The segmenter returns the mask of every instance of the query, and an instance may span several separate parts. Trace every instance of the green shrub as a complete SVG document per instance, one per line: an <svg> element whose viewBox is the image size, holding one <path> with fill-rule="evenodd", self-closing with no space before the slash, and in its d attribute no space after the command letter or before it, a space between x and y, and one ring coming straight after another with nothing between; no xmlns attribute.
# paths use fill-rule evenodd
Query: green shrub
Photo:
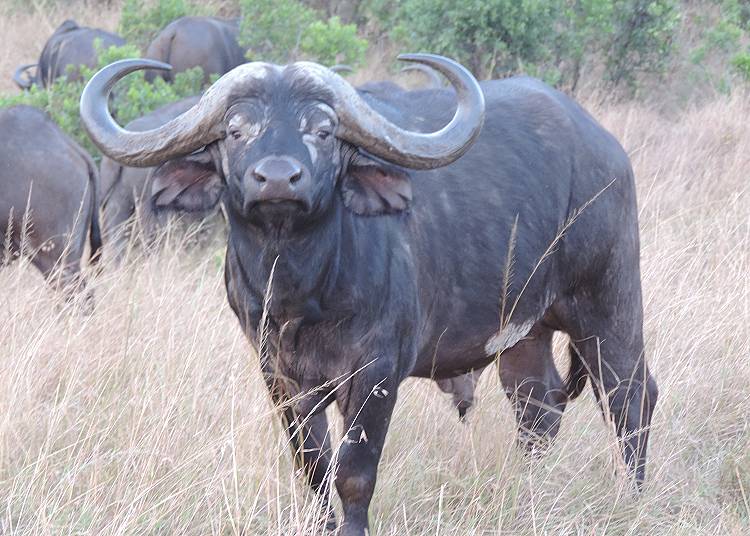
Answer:
<svg viewBox="0 0 750 536"><path fill-rule="evenodd" d="M550 42L553 49L551 64L545 67L548 80L550 71L557 75L556 84L565 86L574 92L578 85L582 72L589 69L606 54L606 37L613 34L613 2L609 0L581 0L562 3L554 39Z"/></svg>
<svg viewBox="0 0 750 536"><path fill-rule="evenodd" d="M728 91L738 81L743 83L750 82L750 53L743 49L743 43L747 43L750 38L748 34L748 2L739 0L715 0L718 9L697 17L692 21L694 26L701 29L697 45L690 52L690 58L695 71L692 75L699 80L710 84L721 91Z"/></svg>
<svg viewBox="0 0 750 536"><path fill-rule="evenodd" d="M735 55L731 60L731 65L736 73L746 82L750 82L750 53L746 52L742 52Z"/></svg>
<svg viewBox="0 0 750 536"><path fill-rule="evenodd" d="M305 59L326 64L344 62L356 65L362 61L367 47L367 42L357 36L356 26L352 24L342 24L336 16L326 21L321 20L317 12L296 0L241 0L242 16L240 27L239 41L242 46L248 49L247 56L250 60L266 61L283 64L300 59Z"/></svg>
<svg viewBox="0 0 750 536"><path fill-rule="evenodd" d="M637 75L641 73L663 73L673 50L673 38L679 23L680 17L675 0L622 0L613 2L613 32L608 44L608 51L605 58L606 78L613 86L624 82L632 87L635 83Z"/></svg>
<svg viewBox="0 0 750 536"><path fill-rule="evenodd" d="M455 58L465 64L480 78L492 78L518 72L523 72L542 77L553 83L575 88L583 68L588 64L604 65L604 79L613 85L632 84L641 73L663 72L672 51L672 41L679 21L676 0L468 0L458 3L451 0L377 0L370 12L394 25L391 36L409 50L435 52Z"/></svg>
<svg viewBox="0 0 750 536"><path fill-rule="evenodd" d="M146 82L142 71L128 75L116 87L111 107L119 123L124 124L163 105L200 92L202 88L203 71L199 67L176 75L174 84L169 84L159 77L153 84ZM80 69L83 81L69 82L63 79L57 80L47 89L35 87L24 93L9 95L0 95L0 107L24 104L44 109L58 125L97 158L101 155L88 137L80 122L79 107L80 96L86 83L98 69L92 69L84 67ZM139 53L134 45L127 45L122 47L113 47L99 51L99 69L116 60L138 57Z"/></svg>
<svg viewBox="0 0 750 536"><path fill-rule="evenodd" d="M554 1L480 0L468 0L464 2L455 2L451 0L405 0L401 6L394 38L404 42L414 51L428 51L450 56L463 63L481 77L493 76L506 71L518 71L524 63L542 63L550 52L546 41L553 32L556 12Z"/></svg>
<svg viewBox="0 0 750 536"><path fill-rule="evenodd" d="M341 24L339 17L333 17L326 21L315 21L306 28L302 35L300 46L303 56L329 66L338 63L343 63L355 66L363 60L367 47L367 41L358 37L356 25L350 24Z"/></svg>
<svg viewBox="0 0 750 536"><path fill-rule="evenodd" d="M129 43L134 43L142 49L146 47L156 34L168 24L178 18L189 15L206 15L210 14L208 9L201 4L195 3L189 0L124 0L118 30L119 34Z"/></svg>
<svg viewBox="0 0 750 536"><path fill-rule="evenodd" d="M242 0L242 17L240 25L239 42L247 51L247 59L280 63L285 63L299 55L299 48L303 33L308 26L316 20L314 11L295 0Z"/></svg>

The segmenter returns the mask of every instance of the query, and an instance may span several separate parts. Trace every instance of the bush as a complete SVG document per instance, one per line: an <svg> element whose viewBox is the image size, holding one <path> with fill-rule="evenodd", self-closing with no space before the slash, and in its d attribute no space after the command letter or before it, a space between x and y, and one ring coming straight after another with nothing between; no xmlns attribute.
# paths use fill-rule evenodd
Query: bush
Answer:
<svg viewBox="0 0 750 536"><path fill-rule="evenodd" d="M81 94L86 83L98 69L120 59L139 57L139 52L133 44L120 47L111 47L99 52L99 65L97 69L81 68L82 81L70 82L63 79L56 80L48 89L34 87L25 93L10 95L0 95L0 107L19 105L24 104L40 108L47 112L59 126L98 159L100 154L87 135L80 122L79 105ZM202 88L203 71L199 67L176 75L174 84L169 84L159 77L153 84L146 82L142 71L127 76L117 86L111 106L119 123L124 124L163 105L200 92Z"/></svg>
<svg viewBox="0 0 750 536"><path fill-rule="evenodd" d="M549 52L547 41L553 31L556 13L554 2L505 0L468 0L464 3L451 0L405 0L401 7L394 36L397 40L405 42L414 51L428 51L450 56L463 63L481 77L491 77L507 71L518 71L524 63L542 63Z"/></svg>
<svg viewBox="0 0 750 536"><path fill-rule="evenodd" d="M750 6L746 1L736 0L717 0L718 8L715 13L704 15L694 22L696 26L702 28L698 45L691 50L690 58L698 73L699 79L712 85L720 90L728 91L737 80L744 83L750 82L750 54L743 45L750 39L748 32L748 18Z"/></svg>
<svg viewBox="0 0 750 536"><path fill-rule="evenodd" d="M242 16L240 27L239 41L242 46L248 49L247 56L250 60L268 61L283 64L300 59L305 59L326 64L343 62L355 65L362 62L368 43L357 36L356 26L352 24L342 24L337 16L325 21L321 20L317 12L296 0L241 0Z"/></svg>
<svg viewBox="0 0 750 536"><path fill-rule="evenodd" d="M135 44L142 49L146 47L158 32L175 19L189 15L206 15L210 14L207 8L194 3L189 0L125 0L122 9L118 32L129 43Z"/></svg>
<svg viewBox="0 0 750 536"><path fill-rule="evenodd" d="M750 82L750 53L744 52L735 55L731 60L731 64L734 69L742 78L746 82Z"/></svg>
<svg viewBox="0 0 750 536"><path fill-rule="evenodd" d="M556 84L574 88L586 63L604 64L604 79L613 85L632 84L640 73L662 73L672 50L672 41L679 19L675 0L469 0L460 4L449 0L378 0L373 9L374 15L388 18L383 24L396 24L391 36L413 51L423 50L444 54L463 62L481 78L493 78L522 71L541 77Z"/></svg>
<svg viewBox="0 0 750 536"><path fill-rule="evenodd" d="M613 2L613 32L608 41L608 51L605 58L606 72L606 79L614 85L624 82L632 87L635 83L637 75L641 73L663 73L673 50L673 38L680 19L675 0L622 0Z"/></svg>
<svg viewBox="0 0 750 536"><path fill-rule="evenodd" d="M300 46L303 56L328 66L338 63L343 63L354 66L362 62L367 49L367 41L358 37L356 27L352 24L341 24L339 17L332 17L326 22L318 20L309 25L302 35Z"/></svg>
<svg viewBox="0 0 750 536"><path fill-rule="evenodd" d="M239 40L241 46L247 49L247 59L284 63L298 55L302 35L306 28L315 21L315 15L313 11L295 0L243 0L241 4L242 8L242 16L240 25Z"/></svg>

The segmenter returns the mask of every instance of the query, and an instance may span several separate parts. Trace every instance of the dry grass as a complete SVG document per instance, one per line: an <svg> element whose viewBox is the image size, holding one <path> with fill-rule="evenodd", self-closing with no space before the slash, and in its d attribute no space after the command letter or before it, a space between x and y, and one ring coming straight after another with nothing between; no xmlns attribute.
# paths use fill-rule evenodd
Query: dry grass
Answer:
<svg viewBox="0 0 750 536"><path fill-rule="evenodd" d="M408 381L402 389L382 463L371 515L375 535L432 534L673 534L740 535L750 533L750 325L750 130L747 97L722 98L669 122L656 111L633 105L595 109L594 114L618 136L633 157L640 193L647 342L650 361L662 393L654 420L648 486L638 501L618 475L616 449L590 394L580 399L567 411L560 436L547 458L528 464L514 448L514 422L494 372L485 374L480 385L480 402L467 427L459 424L446 396L426 381ZM32 268L22 262L0 270L0 530L1 534L191 534L275 535L304 533L312 518L311 498L295 477L281 429L272 414L256 361L226 304L219 248L135 258L122 268L108 267L95 284L98 306L92 317L81 317L55 308L55 298ZM57 19L0 19L0 65L13 65L27 56L9 48L43 24L50 32Z"/></svg>

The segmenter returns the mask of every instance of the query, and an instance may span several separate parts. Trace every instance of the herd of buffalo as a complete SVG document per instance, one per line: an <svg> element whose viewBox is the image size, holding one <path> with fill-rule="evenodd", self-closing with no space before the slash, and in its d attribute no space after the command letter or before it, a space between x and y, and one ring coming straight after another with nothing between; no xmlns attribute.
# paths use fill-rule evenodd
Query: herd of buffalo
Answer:
<svg viewBox="0 0 750 536"><path fill-rule="evenodd" d="M638 489L644 481L648 431L658 392L644 356L638 221L634 178L628 156L614 137L568 96L528 76L479 82L462 66L442 56L415 53L399 57L429 77L428 87L408 90L390 81L372 81L355 88L330 68L309 61L280 65L247 60L237 41L237 21L188 16L170 23L150 44L143 59L123 60L103 68L88 83L79 103L84 129L105 156L99 165L42 112L24 105L0 110L0 222L2 259L25 255L62 293L81 292L85 251L93 262L104 252L120 259L127 241L123 229L140 217L143 229L158 226L169 213L199 220L219 212L227 222L225 278L228 301L259 358L271 398L280 408L298 463L321 502L329 529L360 536L368 533L368 513L381 453L401 382L408 377L431 378L453 396L461 418L472 404L476 381L483 368L494 361L517 418L519 443L531 452L541 452L557 434L564 409L590 383L600 407L614 427L625 463ZM110 92L118 80L137 69L162 77L196 66L221 77L201 95L175 102L120 128L108 110ZM66 21L52 34L35 66L20 66L12 76L22 90L76 74L75 65L96 66L95 40L122 45L119 36ZM552 337L555 330L568 334L570 368L564 380L553 362ZM346 433L335 450L324 410L334 401L343 416ZM337 522L328 501L331 482L340 496L344 518Z"/></svg>

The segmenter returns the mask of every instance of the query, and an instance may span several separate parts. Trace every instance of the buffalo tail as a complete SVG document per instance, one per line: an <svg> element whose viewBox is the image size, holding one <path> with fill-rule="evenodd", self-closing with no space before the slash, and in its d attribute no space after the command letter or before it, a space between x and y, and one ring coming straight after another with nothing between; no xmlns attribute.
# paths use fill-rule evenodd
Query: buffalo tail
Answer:
<svg viewBox="0 0 750 536"><path fill-rule="evenodd" d="M92 210L89 233L89 243L90 247L89 264L96 265L100 261L103 247L99 216L100 211L99 202L98 189L100 182L98 170L90 156L86 152L85 157L89 170L90 191L92 196Z"/></svg>
<svg viewBox="0 0 750 536"><path fill-rule="evenodd" d="M581 394L586 385L588 377L588 370L577 349L570 343L568 347L570 358L570 368L565 383L565 390L570 401L573 400Z"/></svg>

